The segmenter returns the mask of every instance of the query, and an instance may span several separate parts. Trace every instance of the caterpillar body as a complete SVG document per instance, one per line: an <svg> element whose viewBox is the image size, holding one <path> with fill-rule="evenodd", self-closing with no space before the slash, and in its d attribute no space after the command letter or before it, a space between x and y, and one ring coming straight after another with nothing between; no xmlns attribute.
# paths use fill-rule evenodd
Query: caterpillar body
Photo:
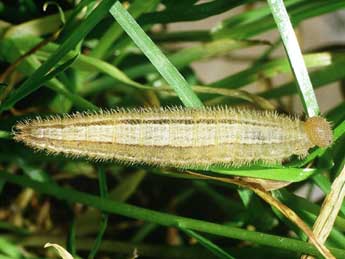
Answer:
<svg viewBox="0 0 345 259"><path fill-rule="evenodd" d="M329 146L332 141L332 132L329 124L323 117L313 117L304 122L295 117L279 115L275 112L240 109L235 109L227 107L209 107L200 109L180 108L165 108L119 109L106 112L77 114L47 119L38 118L18 123L15 127L14 138L38 150L45 150L51 153L62 153L68 156L78 157L82 156L97 160L114 160L131 164L141 163L159 166L171 166L179 168L195 168L206 169L212 166L220 166L224 167L239 166L260 161L267 164L281 163L293 155L303 157L307 155L310 148L314 146Z"/></svg>

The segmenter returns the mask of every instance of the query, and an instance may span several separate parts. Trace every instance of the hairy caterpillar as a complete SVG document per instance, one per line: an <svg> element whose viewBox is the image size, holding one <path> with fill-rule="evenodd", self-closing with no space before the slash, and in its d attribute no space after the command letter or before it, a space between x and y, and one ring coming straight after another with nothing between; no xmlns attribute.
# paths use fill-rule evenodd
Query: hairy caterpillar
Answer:
<svg viewBox="0 0 345 259"><path fill-rule="evenodd" d="M105 112L68 115L63 117L54 117L44 120L40 118L31 121L19 122L15 127L15 139L39 150L43 149L51 153L62 153L68 156L78 157L83 156L98 160L115 160L127 163L142 163L160 166L171 166L181 168L196 167L206 169L211 166L239 166L259 161L269 164L276 163L281 163L292 155L305 156L310 148L314 146L326 147L332 143L332 132L329 124L323 117L313 117L304 122L296 118L277 114L277 112L236 109L225 107L208 107L200 109L176 108L167 108L155 109L147 108L126 110L122 109Z"/></svg>

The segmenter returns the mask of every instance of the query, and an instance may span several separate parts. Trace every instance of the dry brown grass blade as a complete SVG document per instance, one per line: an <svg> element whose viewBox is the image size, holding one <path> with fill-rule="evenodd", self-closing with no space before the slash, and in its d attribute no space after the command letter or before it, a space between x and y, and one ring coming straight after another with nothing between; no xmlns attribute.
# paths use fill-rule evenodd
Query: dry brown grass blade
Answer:
<svg viewBox="0 0 345 259"><path fill-rule="evenodd" d="M200 93L204 93L221 95L222 96L238 98L244 100L245 100L253 104L262 109L273 110L277 109L276 108L271 102L262 97L248 92L243 90L233 89L220 88L214 87L195 85L191 87L195 92ZM155 89L153 90L161 91L165 91L172 95L176 95L175 94L171 89L172 88L168 87L163 86Z"/></svg>
<svg viewBox="0 0 345 259"><path fill-rule="evenodd" d="M308 236L310 241L319 251L326 259L336 259L329 250L325 247L323 243L320 242L313 232L305 222L291 209L274 198L269 192L265 191L263 187L256 183L248 182L240 178L229 178L215 177L201 174L189 171L187 173L195 176L199 176L200 178L214 180L233 184L250 189L254 192L265 201L282 213L282 214L297 226Z"/></svg>
<svg viewBox="0 0 345 259"><path fill-rule="evenodd" d="M255 178L247 177L242 177L240 178L248 183L258 184L266 191L271 191L280 189L287 186L291 184L292 182L285 181L271 180Z"/></svg>
<svg viewBox="0 0 345 259"><path fill-rule="evenodd" d="M6 78L16 70L16 69L24 60L49 43L55 40L58 36L60 32L60 30L59 30L51 36L46 39L44 39L31 49L19 57L1 74L0 75L0 83L1 83L5 82ZM6 98L11 91L12 89L12 84L7 85L0 95L0 102Z"/></svg>
<svg viewBox="0 0 345 259"><path fill-rule="evenodd" d="M314 224L313 229L314 235L318 238L320 242L324 243L327 239L333 227L334 223L339 211L345 196L345 166L332 184L330 193L325 198L320 211L319 215L316 220ZM305 255L300 258L303 259L312 259L315 257L307 255Z"/></svg>
<svg viewBox="0 0 345 259"><path fill-rule="evenodd" d="M59 245L58 244L46 243L44 246L44 248L53 247L58 253L62 259L74 259L73 257L66 249Z"/></svg>
<svg viewBox="0 0 345 259"><path fill-rule="evenodd" d="M58 36L60 32L60 30L59 30L51 36L46 39L44 39L35 46L19 57L0 75L0 82L3 82L18 66L24 60L28 57L36 52L40 49L42 48L49 43L55 40Z"/></svg>
<svg viewBox="0 0 345 259"><path fill-rule="evenodd" d="M260 108L262 109L273 110L277 108L269 101L262 97L248 92L243 90L233 89L220 88L203 86L199 86L195 85L196 86L192 86L192 88L195 92L202 93L210 93L217 94L230 97L235 97L240 98L244 100L246 100L256 105Z"/></svg>

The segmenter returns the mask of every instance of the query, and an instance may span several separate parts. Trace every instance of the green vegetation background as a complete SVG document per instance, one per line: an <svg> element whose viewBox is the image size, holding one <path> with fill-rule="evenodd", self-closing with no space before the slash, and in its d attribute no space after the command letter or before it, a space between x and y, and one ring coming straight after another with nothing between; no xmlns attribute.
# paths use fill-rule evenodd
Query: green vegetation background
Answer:
<svg viewBox="0 0 345 259"><path fill-rule="evenodd" d="M0 92L0 189L2 194L0 213L0 254L1 258L47 258L42 248L45 242L56 242L66 247L72 254L87 258L134 258L133 253L136 248L141 258L267 258L298 258L301 253L319 254L314 247L306 242L306 237L278 212L273 210L250 191L214 182L197 180L173 169L118 165L114 163L94 163L82 159L74 160L37 153L11 140L11 129L15 122L38 115L60 114L101 108L180 105L197 108L205 104L250 105L258 108L275 109L287 113L291 109L280 101L282 97L299 94L307 115L318 115L318 105L313 90L309 81L299 80L299 70L292 71L303 64L298 56L299 48L285 41L284 31L289 20L280 15L282 6L272 1L239 1L217 0L200 3L193 0L178 1L168 0L135 0L123 3L128 11L120 3L113 0L94 1L84 0L75 5L69 1L46 2L47 11L42 11L44 1L23 0L0 3L0 60L2 70ZM319 212L320 204L295 196L294 191L306 183L312 191L317 185L325 194L329 192L332 181L344 166L345 105L335 103L334 108L323 115L333 124L335 144L329 149L314 148L303 161L293 158L287 165L270 168L255 165L239 169L212 168L207 174L248 176L294 182L289 187L272 192L274 196L294 210L311 226ZM222 79L205 85L198 77L190 66L192 62L227 55L233 51L259 45L267 46L265 51L248 63L247 68L238 73L231 73ZM345 55L342 46L320 46L320 51L313 51L303 56L307 67L312 69L309 75L314 88L324 87L333 82L339 82L340 87L345 76ZM344 9L345 2L337 0L284 0L292 25L298 26L303 20ZM166 31L166 25L173 22L198 21L243 5L247 5L240 14L227 16L210 30L172 32ZM327 244L338 258L345 258L345 208L343 205ZM256 95L243 91L242 87L259 80L269 81L280 74L296 75L296 79L282 85L275 85ZM260 34L279 28L288 55L277 59L271 59L271 52L282 44L280 37L269 42L260 40ZM174 50L169 46L181 42L197 42L195 46Z"/></svg>

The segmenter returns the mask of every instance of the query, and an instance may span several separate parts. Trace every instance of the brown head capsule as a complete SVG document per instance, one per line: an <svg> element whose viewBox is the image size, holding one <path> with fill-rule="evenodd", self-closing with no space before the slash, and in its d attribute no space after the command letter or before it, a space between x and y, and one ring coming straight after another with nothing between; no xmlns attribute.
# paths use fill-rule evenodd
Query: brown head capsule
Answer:
<svg viewBox="0 0 345 259"><path fill-rule="evenodd" d="M312 117L308 119L307 120L304 125L305 129L306 132L309 139L312 143L313 144L320 147L326 147L332 144L333 138L331 127L329 123L326 119L316 116L318 117Z"/></svg>

